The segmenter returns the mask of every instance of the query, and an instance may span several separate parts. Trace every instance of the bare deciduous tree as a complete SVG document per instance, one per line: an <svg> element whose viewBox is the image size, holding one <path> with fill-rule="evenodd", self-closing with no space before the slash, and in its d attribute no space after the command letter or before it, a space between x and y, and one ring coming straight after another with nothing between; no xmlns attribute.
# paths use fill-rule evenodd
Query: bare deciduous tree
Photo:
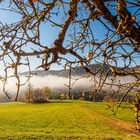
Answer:
<svg viewBox="0 0 140 140"><path fill-rule="evenodd" d="M18 15L18 18L15 18L13 22L7 23L0 22L0 59L4 66L5 76L1 78L4 84L3 90L8 98L9 96L5 88L6 81L8 77L8 70L13 69L17 82L17 94L14 100L17 100L20 86L23 85L20 80L18 73L19 69L22 65L27 66L31 64L30 57L37 57L41 62L38 68L43 68L44 70L48 70L52 64L57 63L57 64L68 65L70 64L74 66L79 65L83 67L87 72L93 75L99 74L107 64L108 69L101 78L98 88L99 92L111 72L114 77L118 75L120 76L133 75L136 79L136 81L127 85L127 91L123 98L135 87L140 85L140 70L136 67L140 58L140 0L131 1L133 0L59 0L9 0L8 7L2 7L1 11L9 12ZM44 42L43 32L46 30L50 31L50 28L57 33L53 36L52 43ZM94 70L91 70L86 66L92 63L100 64L100 67ZM2 4L5 0L1 1Z"/></svg>

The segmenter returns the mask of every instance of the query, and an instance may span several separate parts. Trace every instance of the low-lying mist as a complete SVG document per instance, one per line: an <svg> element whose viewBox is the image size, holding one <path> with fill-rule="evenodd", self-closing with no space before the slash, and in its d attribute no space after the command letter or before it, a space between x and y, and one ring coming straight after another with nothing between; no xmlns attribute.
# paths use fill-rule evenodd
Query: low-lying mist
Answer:
<svg viewBox="0 0 140 140"><path fill-rule="evenodd" d="M49 75L47 76L43 76L45 77L39 76L35 76L31 77L30 81L32 89L39 88L43 88L47 86L48 87L52 90L58 91L57 90L57 89L61 89L68 90L68 87L65 85L69 85L69 78L62 77ZM95 82L93 77L92 76L87 78L73 77L71 81L71 82L73 86L71 87L75 90L79 90L84 91L88 90L89 91L95 88ZM7 90L10 95L14 95L16 92L16 82L17 82L16 78L9 78L7 82L6 87ZM117 77L115 81L115 83L127 83L134 82L135 79L131 76L127 76L123 77ZM28 87L28 81L25 85L20 87L20 95L26 91ZM20 76L21 84L25 82L28 79L24 76ZM1 96L3 93L3 84L4 83L0 82L0 90ZM110 76L106 81L107 83L111 83L112 81ZM107 89L111 88L110 87L110 85L106 85L102 88ZM96 87L98 84L99 79L97 76L96 79L96 83L97 81ZM79 79L77 80L75 82L75 79ZM115 86L114 89L116 88Z"/></svg>

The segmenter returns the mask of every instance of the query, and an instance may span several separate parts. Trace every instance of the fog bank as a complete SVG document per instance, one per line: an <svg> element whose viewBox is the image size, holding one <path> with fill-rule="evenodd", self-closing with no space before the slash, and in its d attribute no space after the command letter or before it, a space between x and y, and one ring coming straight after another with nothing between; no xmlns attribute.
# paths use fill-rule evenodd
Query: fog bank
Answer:
<svg viewBox="0 0 140 140"><path fill-rule="evenodd" d="M56 89L54 90L61 89L69 89L65 86L68 85L69 85L69 79L64 77L54 76L50 75L48 76L43 76L45 77L37 76L33 76L30 80L30 81L32 88L43 88L47 86L48 87L52 89L50 90ZM76 90L76 89L85 90L92 90L90 89L95 87L93 77L83 78L77 77L73 77L71 84L75 83L72 88ZM16 82L17 82L15 78L11 78L7 80L6 88L9 94L15 94L16 92ZM133 82L135 81L134 77L130 76L125 76L123 77L118 77L115 79L115 83L123 83L121 84ZM26 92L25 91L28 87L28 83L20 88L20 93ZM21 84L25 82L27 78L25 76L21 76L20 78L21 80ZM2 88L3 88L3 84L4 83L0 82L0 91L1 95L3 93ZM112 83L111 77L110 77L105 81L108 83ZM106 89L110 88L109 84L107 87L107 85L103 87ZM99 80L100 79L96 77L97 83ZM80 79L75 82L74 78L75 79ZM116 88L115 86L114 88Z"/></svg>

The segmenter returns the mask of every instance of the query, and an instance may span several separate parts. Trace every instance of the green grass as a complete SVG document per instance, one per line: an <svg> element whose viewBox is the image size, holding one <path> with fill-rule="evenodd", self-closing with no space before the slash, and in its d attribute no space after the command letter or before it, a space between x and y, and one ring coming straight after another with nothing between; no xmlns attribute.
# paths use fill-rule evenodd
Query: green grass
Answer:
<svg viewBox="0 0 140 140"><path fill-rule="evenodd" d="M112 111L108 109L108 105L113 105L109 103L95 103L83 101L62 101L64 102L56 101L51 101L50 103L42 104L32 104L16 103L0 104L0 139L13 140L17 139L18 140L25 140L31 139L44 140L71 140L75 139L84 140L138 140L140 136L139 133L132 128L134 125L134 119L133 112L130 108L123 109L119 109L115 117ZM123 105L128 107L130 105Z"/></svg>

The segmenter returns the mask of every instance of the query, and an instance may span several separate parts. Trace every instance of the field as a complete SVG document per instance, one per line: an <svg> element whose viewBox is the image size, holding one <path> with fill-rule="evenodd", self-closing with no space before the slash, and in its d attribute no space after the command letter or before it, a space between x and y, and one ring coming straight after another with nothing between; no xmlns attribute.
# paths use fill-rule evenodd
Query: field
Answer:
<svg viewBox="0 0 140 140"><path fill-rule="evenodd" d="M113 109L108 107L114 105L110 103L95 103L83 101L51 101L50 103L42 104L35 104L13 103L0 103L0 139L13 140L24 140L29 139L46 140L71 140L75 139L84 140L137 140L140 138L140 134L135 130L135 125L134 121L133 110L129 109L130 105L123 105L124 109L119 109L116 115L114 117L112 110Z"/></svg>

